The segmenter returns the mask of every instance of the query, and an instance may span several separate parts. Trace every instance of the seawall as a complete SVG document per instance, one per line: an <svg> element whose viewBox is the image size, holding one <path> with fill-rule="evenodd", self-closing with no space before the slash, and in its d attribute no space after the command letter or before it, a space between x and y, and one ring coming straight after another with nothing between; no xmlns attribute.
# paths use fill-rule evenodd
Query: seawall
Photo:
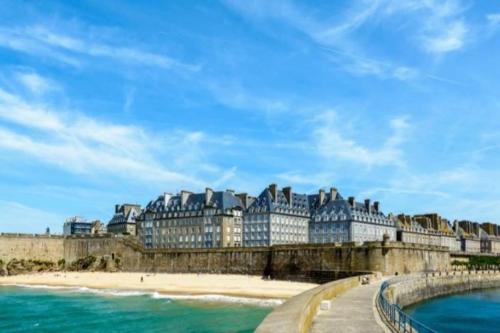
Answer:
<svg viewBox="0 0 500 333"><path fill-rule="evenodd" d="M401 307L405 307L433 297L479 289L492 288L500 288L500 271L450 271L448 272L439 272L409 276L392 279L389 282L389 286L385 289L384 293L388 301Z"/></svg>
<svg viewBox="0 0 500 333"><path fill-rule="evenodd" d="M367 274L362 276L346 278L321 285L315 288L302 293L290 299L282 305L277 308L266 317L256 330L257 333L304 333L309 332L314 318L316 315L322 301L326 300L330 300L347 291L360 285L364 279L377 279L377 274Z"/></svg>
<svg viewBox="0 0 500 333"><path fill-rule="evenodd" d="M325 282L350 275L377 271L386 274L402 274L427 271L442 271L450 269L450 256L447 248L394 242L377 242L330 244L303 244L253 248L185 249L146 249L133 238L116 237L112 235L60 237L47 237L28 235L11 236L1 234L0 239L0 260L7 262L13 258L28 260L50 260L56 262L63 258L67 264L86 257L106 258L115 261L121 271L132 271L178 273L215 273L264 275L277 279Z"/></svg>

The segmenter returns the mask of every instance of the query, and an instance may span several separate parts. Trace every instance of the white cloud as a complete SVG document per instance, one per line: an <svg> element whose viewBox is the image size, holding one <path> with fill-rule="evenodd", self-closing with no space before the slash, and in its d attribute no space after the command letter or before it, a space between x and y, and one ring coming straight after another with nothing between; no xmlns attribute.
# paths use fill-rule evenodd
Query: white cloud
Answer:
<svg viewBox="0 0 500 333"><path fill-rule="evenodd" d="M123 107L123 111L126 113L129 113L134 102L135 98L136 90L132 88L130 88L126 90L125 94L125 98Z"/></svg>
<svg viewBox="0 0 500 333"><path fill-rule="evenodd" d="M407 66L401 66L387 60L381 61L365 55L360 46L355 44L351 33L371 19L381 9L382 1L363 1L346 12L340 21L332 24L331 20L323 20L317 19L304 8L300 8L290 2L280 2L258 1L247 2L235 1L226 1L229 7L248 17L260 19L268 19L277 20L286 24L303 33L320 46L327 54L329 58L341 68L356 75L369 75L384 79L393 79L407 81L418 77L418 71Z"/></svg>
<svg viewBox="0 0 500 333"><path fill-rule="evenodd" d="M441 31L435 35L423 37L424 43L424 48L428 51L434 53L445 53L461 49L464 45L468 30L465 24L461 21L457 21L452 23L447 27L445 31Z"/></svg>
<svg viewBox="0 0 500 333"><path fill-rule="evenodd" d="M60 111L49 107L28 102L19 97L0 89L0 120L22 126L24 130L20 131L0 127L0 149L5 150L16 151L46 163L53 165L70 172L80 174L103 174L114 175L133 180L202 186L202 182L194 177L197 170L188 167L177 160L177 156L188 156L197 152L199 143L191 139L199 134L179 132L173 133L167 138L154 137L138 127L104 123L77 113ZM177 172L161 163L163 157L180 169L186 167L182 172ZM169 146L174 141L187 143L182 145ZM184 172L191 173L188 177Z"/></svg>
<svg viewBox="0 0 500 333"><path fill-rule="evenodd" d="M370 167L380 165L404 165L402 146L400 145L404 142L409 125L405 118L395 118L390 123L393 133L377 148L369 148L362 145L351 139L346 138L342 134L342 128L339 124L338 118L336 113L332 111L327 111L316 118L318 125L314 131L313 136L317 152L323 157L328 159L349 161Z"/></svg>
<svg viewBox="0 0 500 333"><path fill-rule="evenodd" d="M264 97L260 95L250 93L245 89L236 84L226 84L223 86L215 81L213 80L205 85L208 90L217 101L223 105L231 108L245 110L259 110L272 113L277 112L289 111L289 106L287 102L279 99Z"/></svg>
<svg viewBox="0 0 500 333"><path fill-rule="evenodd" d="M500 13L497 13L493 14L488 14L486 17L489 23L493 25L497 25L500 24Z"/></svg>
<svg viewBox="0 0 500 333"><path fill-rule="evenodd" d="M160 53L149 52L141 49L113 45L115 44L111 42L105 42L93 39L90 36L85 39L53 31L43 26L33 26L25 28L0 28L0 46L7 47L19 51L32 54L38 56L43 55L55 58L66 63L77 66L81 66L81 60L78 59L79 56L99 57L132 64L152 66L167 69L179 69L189 71L197 71L201 68L197 65L187 64Z"/></svg>
<svg viewBox="0 0 500 333"><path fill-rule="evenodd" d="M51 91L58 90L59 86L51 80L43 77L33 72L20 72L16 74L17 80L27 88L31 92L36 95L42 95L46 93Z"/></svg>
<svg viewBox="0 0 500 333"><path fill-rule="evenodd" d="M419 42L420 46L424 51L435 54L443 54L458 50L464 47L469 36L470 29L464 18L463 12L467 9L460 0L446 0L442 1L428 0L427 1L415 0L399 1L395 0L389 2L387 6L383 9L382 14L387 16L402 15L407 15L408 19L416 21L416 38Z"/></svg>

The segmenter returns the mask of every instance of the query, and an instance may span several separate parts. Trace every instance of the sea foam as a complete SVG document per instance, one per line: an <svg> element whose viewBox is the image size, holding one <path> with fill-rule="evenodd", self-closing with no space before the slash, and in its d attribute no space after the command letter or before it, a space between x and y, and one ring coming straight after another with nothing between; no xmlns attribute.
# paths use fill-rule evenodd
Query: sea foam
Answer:
<svg viewBox="0 0 500 333"><path fill-rule="evenodd" d="M184 295L164 294L157 292L151 292L132 290L104 289L90 288L86 287L70 286L35 285L29 284L3 284L6 286L12 286L37 289L62 290L70 292L83 293L90 293L105 296L125 297L136 296L148 296L154 299L175 300L185 300L205 302L224 303L234 303L270 307L281 305L284 301L280 299L271 299L251 298L230 296L213 294L189 295Z"/></svg>

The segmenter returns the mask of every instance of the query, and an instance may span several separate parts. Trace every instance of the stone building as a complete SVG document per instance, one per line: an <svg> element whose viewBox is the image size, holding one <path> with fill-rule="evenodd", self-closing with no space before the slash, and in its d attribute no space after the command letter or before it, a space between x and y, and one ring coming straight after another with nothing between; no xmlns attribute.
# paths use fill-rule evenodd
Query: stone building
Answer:
<svg viewBox="0 0 500 333"><path fill-rule="evenodd" d="M412 217L412 216L401 214L397 216L397 240L408 243L443 246L448 247L452 251L460 251L460 241L446 219L441 218L438 214L432 214L416 215Z"/></svg>
<svg viewBox="0 0 500 333"><path fill-rule="evenodd" d="M309 238L311 243L354 242L375 241L383 241L384 235L388 235L390 240L396 240L396 230L395 223L381 212L379 202L372 203L368 198L364 203L356 202L354 197L350 197L346 200L339 194L336 188L331 188L328 194L323 190L319 190L318 195L310 195L308 199L311 211L311 219L309 225Z"/></svg>
<svg viewBox="0 0 500 333"><path fill-rule="evenodd" d="M236 247L242 245L242 232L243 208L240 199L230 190L216 192L211 189L207 188L204 193L194 193L182 190L177 196L166 193L149 203L141 214L137 218L137 235L146 247L151 248L202 248L225 247Z"/></svg>
<svg viewBox="0 0 500 333"><path fill-rule="evenodd" d="M306 194L302 194L294 193L291 187L286 187L280 190L276 184L272 184L265 188L257 198L247 198L245 193L241 195L247 203L244 215L243 245L247 247L268 246L280 244L287 244L308 243L308 227L310 216L308 198Z"/></svg>
<svg viewBox="0 0 500 333"><path fill-rule="evenodd" d="M75 217L71 217L66 220L63 226L63 235L67 236L72 235L76 235L91 234L92 228L92 223L83 218L78 216L73 216Z"/></svg>
<svg viewBox="0 0 500 333"><path fill-rule="evenodd" d="M123 234L136 235L136 218L140 215L141 211L141 206L134 204L124 204L120 205L115 205L115 214L109 222L107 226L107 232L115 234Z"/></svg>
<svg viewBox="0 0 500 333"><path fill-rule="evenodd" d="M461 251L469 253L480 253L482 248L484 247L484 239L482 242L479 234L483 234L480 230L479 223L468 221L462 220L464 221L455 221L454 224L455 231L460 238L461 246Z"/></svg>
<svg viewBox="0 0 500 333"><path fill-rule="evenodd" d="M481 223L481 228L487 233L488 237L488 242L487 247L485 252L487 252L495 254L500 254L500 226L493 223Z"/></svg>

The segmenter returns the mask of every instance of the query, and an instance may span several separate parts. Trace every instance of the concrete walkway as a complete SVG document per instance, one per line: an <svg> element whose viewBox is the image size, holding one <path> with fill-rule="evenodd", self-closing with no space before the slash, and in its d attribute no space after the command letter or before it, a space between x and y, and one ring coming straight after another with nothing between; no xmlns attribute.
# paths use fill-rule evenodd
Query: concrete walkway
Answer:
<svg viewBox="0 0 500 333"><path fill-rule="evenodd" d="M373 299L380 287L383 281L372 282L370 285L362 285L356 288L350 290L331 301L331 306L330 310L319 311L313 321L311 332L316 333L332 332L339 333L384 333L384 330L380 327L375 318Z"/></svg>

